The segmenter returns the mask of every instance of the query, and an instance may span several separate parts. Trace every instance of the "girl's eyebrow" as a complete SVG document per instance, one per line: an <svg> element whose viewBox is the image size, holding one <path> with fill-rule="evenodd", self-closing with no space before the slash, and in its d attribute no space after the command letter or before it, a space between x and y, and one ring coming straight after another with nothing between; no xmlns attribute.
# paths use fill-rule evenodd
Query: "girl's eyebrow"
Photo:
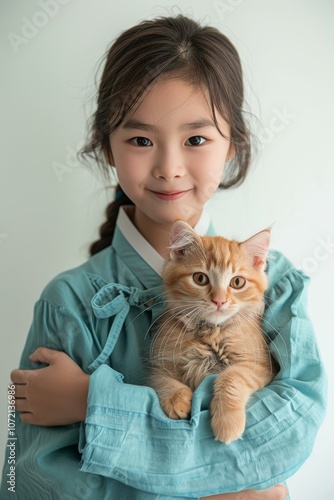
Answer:
<svg viewBox="0 0 334 500"><path fill-rule="evenodd" d="M200 118L192 122L181 124L177 127L180 131L189 130L193 130L202 128L207 127L212 127L216 128L215 123L211 119L207 118ZM160 129L156 125L145 123L135 119L131 118L125 122L122 127L124 129L133 129L149 131L157 132Z"/></svg>

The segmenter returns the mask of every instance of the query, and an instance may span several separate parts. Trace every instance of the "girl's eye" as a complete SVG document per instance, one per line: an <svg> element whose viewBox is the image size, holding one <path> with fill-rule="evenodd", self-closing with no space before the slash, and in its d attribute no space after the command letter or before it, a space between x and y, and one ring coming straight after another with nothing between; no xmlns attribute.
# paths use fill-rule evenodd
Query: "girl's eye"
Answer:
<svg viewBox="0 0 334 500"><path fill-rule="evenodd" d="M185 144L187 145L194 146L198 146L203 144L207 141L206 140L204 137L200 136L193 136L188 139Z"/></svg>
<svg viewBox="0 0 334 500"><path fill-rule="evenodd" d="M235 289L242 289L246 282L245 278L244 278L240 276L236 276L232 278L230 282L230 286Z"/></svg>
<svg viewBox="0 0 334 500"><path fill-rule="evenodd" d="M193 280L196 284L200 286L204 286L208 284L209 283L209 279L207 275L203 273L199 272L197 272L193 274Z"/></svg>
<svg viewBox="0 0 334 500"><path fill-rule="evenodd" d="M140 147L145 147L152 146L152 142L147 138L143 137L136 137L132 139L131 138L131 142L137 146Z"/></svg>

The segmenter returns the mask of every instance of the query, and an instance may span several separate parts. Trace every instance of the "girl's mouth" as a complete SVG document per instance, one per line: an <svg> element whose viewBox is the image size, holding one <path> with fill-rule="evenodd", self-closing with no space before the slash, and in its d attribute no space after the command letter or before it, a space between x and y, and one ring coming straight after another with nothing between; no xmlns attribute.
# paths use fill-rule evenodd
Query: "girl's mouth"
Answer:
<svg viewBox="0 0 334 500"><path fill-rule="evenodd" d="M155 191L151 191L155 196L162 200L169 201L174 200L180 198L186 194L191 190L189 188L188 190L178 191L161 191L163 192Z"/></svg>

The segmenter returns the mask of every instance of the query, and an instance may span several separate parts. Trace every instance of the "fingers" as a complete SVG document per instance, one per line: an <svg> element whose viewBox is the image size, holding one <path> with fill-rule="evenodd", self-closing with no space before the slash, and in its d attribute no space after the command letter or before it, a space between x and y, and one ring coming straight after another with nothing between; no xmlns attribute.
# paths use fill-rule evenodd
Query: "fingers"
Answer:
<svg viewBox="0 0 334 500"><path fill-rule="evenodd" d="M27 399L23 398L21 399L16 399L15 402L15 407L16 411L21 412L26 412L30 410L30 408Z"/></svg>
<svg viewBox="0 0 334 500"><path fill-rule="evenodd" d="M42 363L50 365L52 364L59 353L59 351L42 347L38 348L29 357L30 360L36 363ZM15 369L11 373L11 379L13 383L18 384L27 384L28 379L33 372L32 370Z"/></svg>
<svg viewBox="0 0 334 500"><path fill-rule="evenodd" d="M288 489L283 485L277 485L277 486L264 490L244 490L240 492L228 493L210 496L208 497L201 497L201 500L264 500L285 500L288 495Z"/></svg>
<svg viewBox="0 0 334 500"><path fill-rule="evenodd" d="M15 384L15 398L26 398L27 396L27 384Z"/></svg>
<svg viewBox="0 0 334 500"><path fill-rule="evenodd" d="M11 379L14 384L25 384L27 383L27 379L30 373L25 370L16 369L12 371L10 375Z"/></svg>
<svg viewBox="0 0 334 500"><path fill-rule="evenodd" d="M59 352L59 351L43 347L39 347L41 348L36 349L36 351L29 356L29 359L34 362L39 363L44 363L49 365L53 363Z"/></svg>
<svg viewBox="0 0 334 500"><path fill-rule="evenodd" d="M240 495L240 499L247 500L285 500L288 495L288 490L285 486L280 484L265 490L246 490L242 491Z"/></svg>
<svg viewBox="0 0 334 500"><path fill-rule="evenodd" d="M34 414L30 412L21 412L20 415L20 420L24 423L32 425L40 425L40 423Z"/></svg>
<svg viewBox="0 0 334 500"><path fill-rule="evenodd" d="M284 485L277 485L276 484L275 489L277 493L277 500L285 500L287 497L289 493L288 488Z"/></svg>
<svg viewBox="0 0 334 500"><path fill-rule="evenodd" d="M15 407L16 411L27 411L28 407L27 406L27 401L26 397L27 389L27 382L28 374L23 370L16 369L11 372L11 379L15 386Z"/></svg>

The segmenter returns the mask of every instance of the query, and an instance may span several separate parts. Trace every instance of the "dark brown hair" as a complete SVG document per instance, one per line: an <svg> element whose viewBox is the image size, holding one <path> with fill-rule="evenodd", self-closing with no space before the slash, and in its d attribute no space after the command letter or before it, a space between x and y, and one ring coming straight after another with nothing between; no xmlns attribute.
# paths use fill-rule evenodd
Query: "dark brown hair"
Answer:
<svg viewBox="0 0 334 500"><path fill-rule="evenodd" d="M244 95L241 63L236 49L226 36L214 27L203 26L191 19L182 15L174 17L165 17L145 21L123 32L115 41L107 53L98 93L97 108L92 118L90 133L86 144L80 152L81 157L92 157L106 174L110 172L110 166L106 159L110 154L109 136L120 124L158 78L170 76L182 79L206 90L214 119L218 129L215 110L226 120L230 127L230 140L236 154L227 164L220 187L225 189L239 184L245 179L250 164L251 154L250 133L244 119L243 106ZM115 226L118 210L121 205L132 203L117 185L115 200L106 209L107 221L100 227L100 239L91 245L90 250L92 255L110 245Z"/></svg>

